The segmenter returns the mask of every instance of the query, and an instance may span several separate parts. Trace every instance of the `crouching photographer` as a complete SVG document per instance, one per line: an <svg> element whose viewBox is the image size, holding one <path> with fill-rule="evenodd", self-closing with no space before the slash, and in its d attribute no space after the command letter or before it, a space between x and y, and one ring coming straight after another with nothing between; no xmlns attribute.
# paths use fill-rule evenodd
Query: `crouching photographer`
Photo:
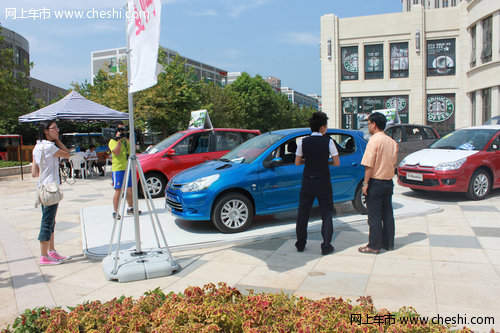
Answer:
<svg viewBox="0 0 500 333"><path fill-rule="evenodd" d="M114 138L110 140L108 145L112 155L112 175L113 185L115 192L113 198L113 218L120 219L121 217L117 211L121 188L124 181L126 181L124 178L126 173L128 158L130 154L130 142L129 142L125 127L121 126L115 130ZM128 189L126 193L126 199L129 207L127 210L127 214L132 215L134 211L133 204L132 193L131 189L132 185L131 175L129 173L128 185ZM139 215L142 212L138 211Z"/></svg>

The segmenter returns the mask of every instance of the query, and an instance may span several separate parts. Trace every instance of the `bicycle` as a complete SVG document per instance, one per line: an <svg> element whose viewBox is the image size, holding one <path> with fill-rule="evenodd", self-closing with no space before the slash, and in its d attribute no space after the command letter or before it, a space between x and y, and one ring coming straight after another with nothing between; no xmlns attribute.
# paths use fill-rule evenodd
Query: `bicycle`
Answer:
<svg viewBox="0 0 500 333"><path fill-rule="evenodd" d="M76 183L76 179L71 177L71 169L69 165L68 166L69 162L65 161L61 161L59 166L59 170L60 174L61 182L65 182L71 185Z"/></svg>

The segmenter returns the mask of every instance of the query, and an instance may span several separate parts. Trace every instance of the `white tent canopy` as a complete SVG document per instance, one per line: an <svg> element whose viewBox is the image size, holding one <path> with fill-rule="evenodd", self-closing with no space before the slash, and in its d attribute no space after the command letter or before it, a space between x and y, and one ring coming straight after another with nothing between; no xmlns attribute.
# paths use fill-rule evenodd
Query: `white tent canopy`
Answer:
<svg viewBox="0 0 500 333"><path fill-rule="evenodd" d="M62 99L41 109L19 117L19 122L36 122L56 119L78 121L108 121L129 120L129 114L124 112L117 111L89 100L85 98L77 92L73 90Z"/></svg>

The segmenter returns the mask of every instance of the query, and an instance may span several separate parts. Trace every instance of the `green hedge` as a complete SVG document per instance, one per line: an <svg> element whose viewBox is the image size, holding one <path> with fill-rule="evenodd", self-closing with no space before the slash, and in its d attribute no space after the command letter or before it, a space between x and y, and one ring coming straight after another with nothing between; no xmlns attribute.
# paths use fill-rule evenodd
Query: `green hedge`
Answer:
<svg viewBox="0 0 500 333"><path fill-rule="evenodd" d="M18 161L6 161L0 160L0 168L10 167L19 166L20 166L20 162ZM23 161L22 164L25 165L29 164L31 162Z"/></svg>
<svg viewBox="0 0 500 333"><path fill-rule="evenodd" d="M33 310L28 310L17 318L12 326L7 327L3 332L143 332L283 332L449 332L449 328L442 325L422 323L402 324L400 318L417 318L418 315L413 308L404 307L397 312L391 313L384 309L376 311L370 297L362 297L357 300L358 305L352 305L349 300L338 298L327 298L316 300L286 295L282 293L267 293L243 295L235 288L220 283L206 285L202 288L198 287L190 287L182 293L166 295L158 289L146 293L137 300L123 297L103 303L96 301L77 306L69 312L59 309L37 308ZM366 318L393 318L393 320L379 320L375 323L363 323ZM354 313L362 318L362 323L352 322ZM473 332L465 328L453 332Z"/></svg>

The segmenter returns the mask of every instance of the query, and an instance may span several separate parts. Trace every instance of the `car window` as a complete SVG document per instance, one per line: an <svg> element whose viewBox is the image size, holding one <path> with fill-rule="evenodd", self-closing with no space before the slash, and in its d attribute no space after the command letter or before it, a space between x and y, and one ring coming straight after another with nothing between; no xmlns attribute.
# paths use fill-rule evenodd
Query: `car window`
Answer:
<svg viewBox="0 0 500 333"><path fill-rule="evenodd" d="M437 136L435 132L432 128L424 127L422 129L425 134L426 134L428 140L429 139L437 139Z"/></svg>
<svg viewBox="0 0 500 333"><path fill-rule="evenodd" d="M170 146L184 135L184 133L180 132L178 132L174 134L163 140L159 143L147 151L146 154L153 154L164 150Z"/></svg>
<svg viewBox="0 0 500 333"><path fill-rule="evenodd" d="M174 148L177 156L178 155L195 154L208 152L209 132L203 133L196 133L189 136L181 140Z"/></svg>
<svg viewBox="0 0 500 333"><path fill-rule="evenodd" d="M278 157L282 158L282 165L289 165L295 163L295 159L297 148L297 143L307 136L300 136L302 137L297 137L287 141L274 150L265 158L264 162L269 161L273 159Z"/></svg>
<svg viewBox="0 0 500 333"><path fill-rule="evenodd" d="M402 141L402 128L398 126L399 127L392 127L386 130L385 133L392 138L398 143Z"/></svg>
<svg viewBox="0 0 500 333"><path fill-rule="evenodd" d="M494 151L500 150L500 135L498 135L492 143L489 149L487 150Z"/></svg>
<svg viewBox="0 0 500 333"><path fill-rule="evenodd" d="M423 136L421 131L420 128L413 126L406 126L406 133L407 141L419 141L423 139Z"/></svg>
<svg viewBox="0 0 500 333"><path fill-rule="evenodd" d="M245 141L249 140L259 135L258 133L246 132L241 132L242 136L243 134L244 140Z"/></svg>
<svg viewBox="0 0 500 333"><path fill-rule="evenodd" d="M230 150L234 148L240 144L244 141L242 137L241 132L237 132L219 131L215 133L216 143L215 151L219 151Z"/></svg>
<svg viewBox="0 0 500 333"><path fill-rule="evenodd" d="M278 141L283 138L283 134L277 134L269 132L261 135L256 136L240 145L223 156L220 160L233 162L238 163L250 163L254 161L259 155Z"/></svg>
<svg viewBox="0 0 500 333"><path fill-rule="evenodd" d="M356 150L355 141L355 140L351 135L345 134L328 134L330 137L334 142L338 151L339 155L340 156L352 153Z"/></svg>
<svg viewBox="0 0 500 333"><path fill-rule="evenodd" d="M430 148L435 149L448 149L471 150L482 150L492 137L496 134L497 130L491 129L476 129L472 128L472 129L457 130L446 135L439 139L430 146Z"/></svg>

